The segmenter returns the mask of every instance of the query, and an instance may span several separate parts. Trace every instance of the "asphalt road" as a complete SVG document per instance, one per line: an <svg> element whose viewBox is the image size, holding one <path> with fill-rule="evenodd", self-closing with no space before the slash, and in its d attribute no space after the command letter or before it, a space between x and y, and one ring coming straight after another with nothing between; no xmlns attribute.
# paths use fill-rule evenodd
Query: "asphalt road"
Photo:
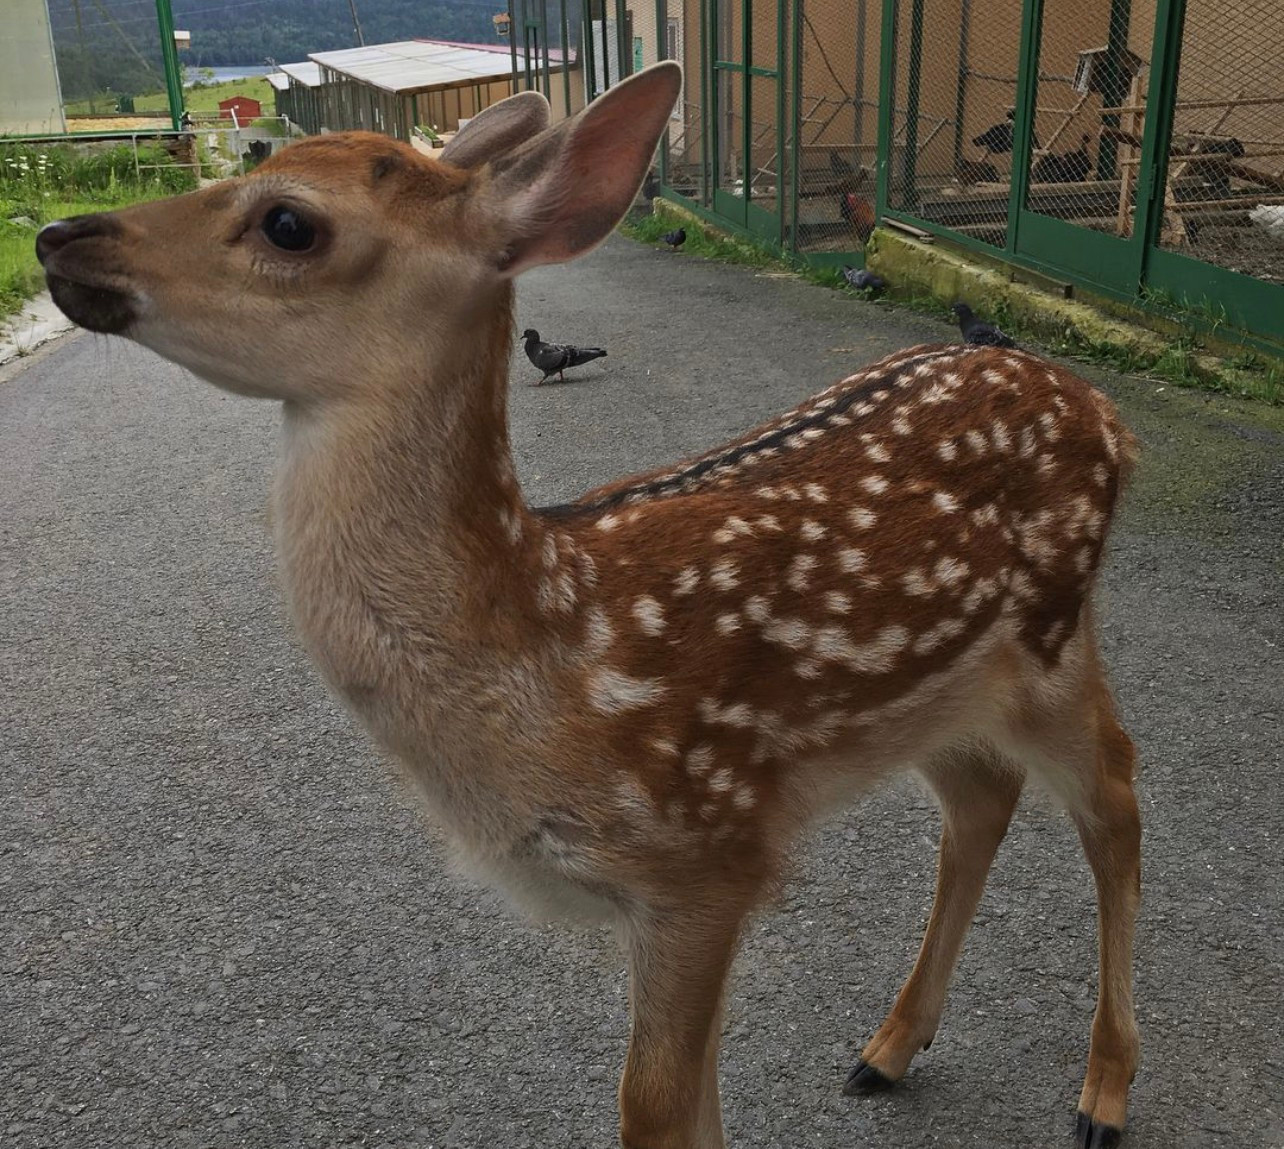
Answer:
<svg viewBox="0 0 1284 1149"><path fill-rule="evenodd" d="M0 1147L593 1147L615 1145L615 1083L626 1036L622 967L608 935L532 927L447 870L426 818L318 684L286 628L264 512L279 415L274 406L226 396L132 345L88 336L65 340L0 382ZM1280 784L1284 721L1284 419L1144 381L1102 376L1148 448L1112 549L1103 592L1104 641L1123 710L1141 751L1145 902L1139 926L1137 976L1143 1055L1127 1144L1135 1149L1284 1146L1284 807ZM1001 852L936 1040L896 1093L862 1100L840 1097L841 1077L909 971L931 895L937 822L932 803L908 785L879 795L814 835L782 900L752 931L735 972L721 1074L728 1135L733 1147L1064 1147L1083 1070L1096 981L1092 884L1067 821L1044 801L1026 801ZM532 502L560 500L599 480L711 445L887 351L951 333L940 323L801 283L614 240L582 263L525 277L516 319L551 338L605 344L611 354L559 385L528 389L532 368L515 360L512 416L517 460Z"/></svg>

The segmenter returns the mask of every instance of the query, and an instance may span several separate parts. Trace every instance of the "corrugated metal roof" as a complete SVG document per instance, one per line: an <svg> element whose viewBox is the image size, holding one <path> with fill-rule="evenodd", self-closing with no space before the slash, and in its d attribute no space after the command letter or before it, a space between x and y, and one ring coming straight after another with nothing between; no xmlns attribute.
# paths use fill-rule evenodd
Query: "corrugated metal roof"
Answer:
<svg viewBox="0 0 1284 1149"><path fill-rule="evenodd" d="M278 71L273 73L268 74L265 78L272 88L278 91L284 91L288 89L289 83L289 77L283 72Z"/></svg>
<svg viewBox="0 0 1284 1149"><path fill-rule="evenodd" d="M321 85L320 66L312 61L280 65L280 71L297 82L309 87L317 87Z"/></svg>
<svg viewBox="0 0 1284 1149"><path fill-rule="evenodd" d="M395 93L408 95L413 93L489 81L503 80L511 78L510 60L501 53L434 42L416 40L311 54L310 59L319 65L364 83Z"/></svg>

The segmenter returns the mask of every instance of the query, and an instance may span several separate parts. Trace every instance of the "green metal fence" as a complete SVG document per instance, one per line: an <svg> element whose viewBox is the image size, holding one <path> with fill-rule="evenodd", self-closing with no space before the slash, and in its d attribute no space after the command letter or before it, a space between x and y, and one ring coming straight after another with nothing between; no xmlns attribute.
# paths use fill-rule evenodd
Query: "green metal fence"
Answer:
<svg viewBox="0 0 1284 1149"><path fill-rule="evenodd" d="M590 0L614 18L620 78L637 62L673 57L685 66L685 89L661 152L663 193L724 227L752 235L815 262L858 262L872 225L887 220L906 222L956 244L1117 300L1184 310L1190 320L1274 344L1284 343L1284 23L1275 0L656 0L653 16L620 0ZM571 22L600 36L608 21L600 15ZM629 57L625 37L642 46Z"/></svg>

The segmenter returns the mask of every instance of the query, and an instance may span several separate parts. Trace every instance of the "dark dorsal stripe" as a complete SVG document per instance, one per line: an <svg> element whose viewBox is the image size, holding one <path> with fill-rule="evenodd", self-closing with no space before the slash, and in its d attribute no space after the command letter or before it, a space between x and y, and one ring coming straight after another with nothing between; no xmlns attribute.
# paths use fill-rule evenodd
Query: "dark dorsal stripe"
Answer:
<svg viewBox="0 0 1284 1149"><path fill-rule="evenodd" d="M868 399L879 390L890 389L894 378L923 364L945 357L953 358L970 350L951 346L937 349L891 365L883 372L852 387L827 407L819 408L764 436L700 459L663 477L622 489L600 499L534 508L536 513L552 518L565 519L597 514L638 501L690 492L689 485L720 467L735 465L746 457L768 449L778 449L789 438L811 428L825 424L828 419Z"/></svg>

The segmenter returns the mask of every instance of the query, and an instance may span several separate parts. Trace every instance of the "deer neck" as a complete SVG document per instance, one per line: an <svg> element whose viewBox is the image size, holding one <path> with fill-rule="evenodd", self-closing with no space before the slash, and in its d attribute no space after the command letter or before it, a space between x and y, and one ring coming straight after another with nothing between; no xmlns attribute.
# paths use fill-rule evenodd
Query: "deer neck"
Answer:
<svg viewBox="0 0 1284 1149"><path fill-rule="evenodd" d="M493 690L503 660L510 661L543 638L522 605L538 558L538 524L523 504L510 456L506 411L512 294L506 287L465 346L434 354L427 347L417 369L373 369L351 397L313 406L285 405L284 455L275 496L278 547L285 589L298 632L327 679L391 748L424 744L421 723L438 724L465 699L473 710L477 690Z"/></svg>

